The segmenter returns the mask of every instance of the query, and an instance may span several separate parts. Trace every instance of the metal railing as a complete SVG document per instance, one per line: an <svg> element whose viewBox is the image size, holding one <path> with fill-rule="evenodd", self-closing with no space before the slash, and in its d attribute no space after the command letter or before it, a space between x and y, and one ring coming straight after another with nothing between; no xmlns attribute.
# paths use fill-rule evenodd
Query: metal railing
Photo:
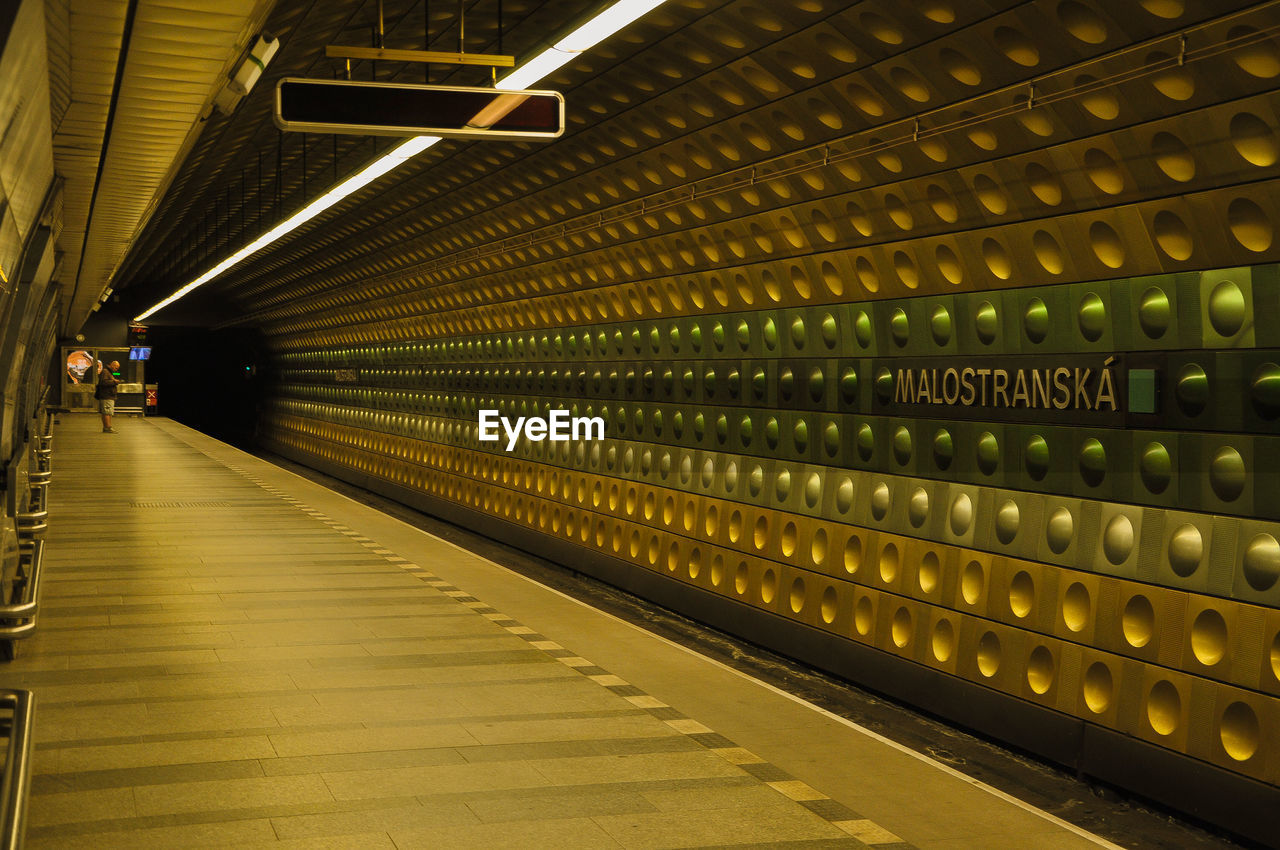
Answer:
<svg viewBox="0 0 1280 850"><path fill-rule="evenodd" d="M34 707L34 695L29 690L0 690L0 709L11 713L0 721L0 733L7 734L8 739L0 787L0 850L21 850L24 841L26 812L29 793Z"/></svg>
<svg viewBox="0 0 1280 850"><path fill-rule="evenodd" d="M32 539L20 540L18 568L13 584L14 602L0 606L0 641L9 642L28 637L34 632L37 624L44 544L44 540Z"/></svg>
<svg viewBox="0 0 1280 850"><path fill-rule="evenodd" d="M49 482L47 480L30 483L30 497L28 501L28 510L17 514L15 518L19 536L24 539L33 539L42 537L48 526L48 514L47 495Z"/></svg>

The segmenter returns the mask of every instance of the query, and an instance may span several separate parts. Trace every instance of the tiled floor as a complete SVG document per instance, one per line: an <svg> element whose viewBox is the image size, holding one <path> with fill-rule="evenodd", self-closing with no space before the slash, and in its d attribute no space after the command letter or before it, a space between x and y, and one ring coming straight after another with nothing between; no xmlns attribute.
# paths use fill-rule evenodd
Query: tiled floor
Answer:
<svg viewBox="0 0 1280 850"><path fill-rule="evenodd" d="M649 847L742 846L927 848L1090 847L1102 844L783 695L307 481L165 420L120 420L115 435L104 435L90 416L64 416L57 430L45 577L39 632L0 673L0 684L33 689L37 696L35 773L27 847Z"/></svg>

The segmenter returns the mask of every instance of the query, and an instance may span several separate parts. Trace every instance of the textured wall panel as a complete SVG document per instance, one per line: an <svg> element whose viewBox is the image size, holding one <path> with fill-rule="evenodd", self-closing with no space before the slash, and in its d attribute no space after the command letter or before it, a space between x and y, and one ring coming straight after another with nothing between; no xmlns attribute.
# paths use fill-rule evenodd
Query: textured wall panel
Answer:
<svg viewBox="0 0 1280 850"><path fill-rule="evenodd" d="M680 7L681 27L640 53L667 76L619 65L572 90L591 116L557 144L510 153L469 145L407 179L387 203L319 233L312 254L255 261L232 274L226 291L269 335L275 385L262 427L270 448L408 501L489 520L497 533L699 612L763 641L818 634L901 672L903 696L981 727L967 706L931 697L916 674L1127 740L1135 753L1167 753L1210 774L1276 788L1280 713L1280 249L1275 188L1280 177L1275 9L1247 4L1032 2L891 7L876 3L770 8L727 2L705 17ZM476 417L484 407L523 417L561 408L606 421L602 442L480 442ZM1115 768L1064 739L1032 747L1088 771ZM984 382L971 403L960 402L964 369Z"/></svg>

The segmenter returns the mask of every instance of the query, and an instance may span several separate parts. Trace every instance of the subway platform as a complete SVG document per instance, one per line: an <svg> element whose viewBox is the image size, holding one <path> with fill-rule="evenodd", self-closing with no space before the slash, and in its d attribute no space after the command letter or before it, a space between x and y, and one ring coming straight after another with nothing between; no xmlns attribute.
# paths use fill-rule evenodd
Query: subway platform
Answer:
<svg viewBox="0 0 1280 850"><path fill-rule="evenodd" d="M39 631L0 672L1 683L36 694L36 744L27 847L627 847L742 846L924 848L1083 848L1116 846L830 714L314 483L166 419L117 421L117 435L102 434L95 416L63 416L58 426Z"/></svg>

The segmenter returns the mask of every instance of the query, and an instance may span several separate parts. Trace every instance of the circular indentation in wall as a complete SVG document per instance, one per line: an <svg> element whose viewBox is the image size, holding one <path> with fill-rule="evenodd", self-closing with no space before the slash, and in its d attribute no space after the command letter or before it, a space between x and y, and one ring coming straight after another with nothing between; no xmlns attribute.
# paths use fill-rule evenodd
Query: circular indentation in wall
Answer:
<svg viewBox="0 0 1280 850"><path fill-rule="evenodd" d="M1106 466L1106 451L1100 441L1095 438L1087 438L1082 442L1077 459L1079 472L1083 480L1090 486L1098 486L1104 479L1107 471Z"/></svg>
<svg viewBox="0 0 1280 850"><path fill-rule="evenodd" d="M975 314L974 325L976 335L983 344L988 345L995 341L998 331L998 314L994 305L989 301L982 301Z"/></svg>
<svg viewBox="0 0 1280 850"><path fill-rule="evenodd" d="M1093 662L1085 672L1082 692L1086 705L1090 711L1096 714L1104 713L1110 706L1114 691L1114 680L1109 667L1104 662Z"/></svg>
<svg viewBox="0 0 1280 850"><path fill-rule="evenodd" d="M993 238L987 238L982 241L981 250L984 262L992 275L1002 280L1007 280L1012 274L1012 263L1008 253L1002 244Z"/></svg>
<svg viewBox="0 0 1280 850"><path fill-rule="evenodd" d="M1261 533L1254 536L1246 547L1243 559L1243 572L1247 582L1255 591L1269 591L1280 578L1280 542L1271 534Z"/></svg>
<svg viewBox="0 0 1280 850"><path fill-rule="evenodd" d="M1132 554L1136 538L1136 534L1132 521L1125 514L1117 514L1108 522L1103 534L1103 551L1108 561L1114 565L1119 565L1125 562Z"/></svg>
<svg viewBox="0 0 1280 850"><path fill-rule="evenodd" d="M1049 309L1043 300L1034 296L1027 304L1024 313L1024 329L1029 341L1036 343L1042 342L1047 336L1049 329Z"/></svg>
<svg viewBox="0 0 1280 850"><path fill-rule="evenodd" d="M872 333L871 319L865 311L860 311L855 315L854 326L855 339L862 348L866 348L870 345Z"/></svg>
<svg viewBox="0 0 1280 850"><path fill-rule="evenodd" d="M1100 44L1107 39L1107 29L1104 21L1090 8L1075 0L1066 0L1057 7L1058 19L1070 34L1078 40L1087 44Z"/></svg>
<svg viewBox="0 0 1280 850"><path fill-rule="evenodd" d="M1191 98L1195 92L1195 79L1187 68L1177 63L1176 58L1160 51L1154 51L1147 56L1147 65L1152 66L1162 66L1163 70L1156 72L1151 78L1152 85L1159 94L1173 101L1183 102Z"/></svg>
<svg viewBox="0 0 1280 850"><path fill-rule="evenodd" d="M900 606L895 612L891 626L891 638L896 647L903 648L910 642L912 632L912 622L910 610L905 606Z"/></svg>
<svg viewBox="0 0 1280 850"><path fill-rule="evenodd" d="M1046 167L1037 162L1029 162L1024 171L1026 184L1036 198L1042 203L1049 206L1057 206L1063 199L1063 189L1058 177Z"/></svg>
<svg viewBox="0 0 1280 850"><path fill-rule="evenodd" d="M945 429L939 429L935 434L933 440L933 458L936 466L941 470L948 469L954 457L954 447L951 434Z"/></svg>
<svg viewBox="0 0 1280 850"><path fill-rule="evenodd" d="M1111 226L1101 221L1094 221L1089 228L1089 236L1092 249L1099 261L1109 268L1114 269L1120 268L1125 263L1125 252L1123 244L1119 236Z"/></svg>
<svg viewBox="0 0 1280 850"><path fill-rule="evenodd" d="M693 547L690 553L690 558L687 567L688 576L693 579L697 578L701 572L702 564L702 551L697 547Z"/></svg>
<svg viewBox="0 0 1280 850"><path fill-rule="evenodd" d="M1161 210L1156 213L1152 222L1152 230L1157 244L1161 251L1171 259L1178 261L1188 260L1193 252L1193 242L1190 230L1180 217L1168 210Z"/></svg>
<svg viewBox="0 0 1280 850"><path fill-rule="evenodd" d="M1168 543L1167 553L1171 569L1180 577L1189 577L1197 570L1202 560L1204 547L1203 538L1199 529L1192 524L1184 523L1173 532Z"/></svg>
<svg viewBox="0 0 1280 850"><path fill-rule="evenodd" d="M1002 215L1008 211L1008 200L996 182L984 174L977 174L973 181L973 191L984 208L993 215Z"/></svg>
<svg viewBox="0 0 1280 850"><path fill-rule="evenodd" d="M1101 84L1097 78L1087 74L1082 74L1075 78L1075 88L1086 92L1080 96L1080 102L1087 112L1099 119L1109 121L1119 117L1119 101L1112 92L1112 87L1108 84Z"/></svg>
<svg viewBox="0 0 1280 850"><path fill-rule="evenodd" d="M1050 460L1050 454L1047 441L1041 435L1033 435L1028 441L1024 451L1024 462L1028 473L1034 480L1039 481L1043 479L1049 470Z"/></svg>
<svg viewBox="0 0 1280 850"><path fill-rule="evenodd" d="M1074 534L1074 519L1069 509L1060 506L1052 512L1046 525L1046 541L1051 551L1057 554L1061 554L1069 548Z"/></svg>
<svg viewBox="0 0 1280 850"><path fill-rule="evenodd" d="M1136 648L1144 647L1150 642L1154 634L1155 624L1155 616L1152 604L1146 597L1140 594L1136 594L1130 598L1124 607L1121 620L1122 633L1127 643Z"/></svg>
<svg viewBox="0 0 1280 850"><path fill-rule="evenodd" d="M879 570L881 579L886 583L891 583L896 579L900 563L900 554L895 544L888 542L881 551L879 559Z"/></svg>
<svg viewBox="0 0 1280 850"><path fill-rule="evenodd" d="M769 528L767 516L762 514L757 519L754 526L753 535L753 544L757 550L764 550L768 545Z"/></svg>
<svg viewBox="0 0 1280 850"><path fill-rule="evenodd" d="M1037 229L1032 235L1032 248L1037 261L1044 270L1055 275L1061 274L1065 268L1065 260L1063 252L1054 237L1046 231Z"/></svg>
<svg viewBox="0 0 1280 850"><path fill-rule="evenodd" d="M913 528L920 528L928 518L929 506L929 495L923 488L917 488L910 497L908 505L908 519Z"/></svg>
<svg viewBox="0 0 1280 850"><path fill-rule="evenodd" d="M980 638L977 649L977 664L980 674L987 678L993 677L999 669L1001 660L1001 648L998 636L993 631L987 631Z"/></svg>
<svg viewBox="0 0 1280 850"><path fill-rule="evenodd" d="M869 424L864 423L860 425L855 437L855 443L860 457L865 463L870 461L874 451L874 433ZM877 384L881 383L877 380Z"/></svg>
<svg viewBox="0 0 1280 850"><path fill-rule="evenodd" d="M854 486L852 480L847 477L843 477L837 486L836 493L836 503L837 511L842 514L848 513L852 506L854 495Z"/></svg>
<svg viewBox="0 0 1280 850"><path fill-rule="evenodd" d="M1160 680L1152 687L1147 700L1147 716L1152 729L1158 734L1167 736L1173 733L1178 727L1181 711L1181 698L1175 686L1167 680Z"/></svg>
<svg viewBox="0 0 1280 850"><path fill-rule="evenodd" d="M1161 131L1153 136L1151 144L1153 157L1157 166L1166 176L1178 182L1186 182L1192 180L1196 173L1196 164L1191 150L1181 139L1169 132Z"/></svg>
<svg viewBox="0 0 1280 850"><path fill-rule="evenodd" d="M778 575L774 569L770 568L765 570L761 583L760 590L761 601L767 604L771 604L776 597L778 588Z"/></svg>
<svg viewBox="0 0 1280 850"><path fill-rule="evenodd" d="M962 267L954 251L948 245L940 244L935 247L935 264L945 280L954 285L961 283L963 279Z"/></svg>
<svg viewBox="0 0 1280 850"><path fill-rule="evenodd" d="M1073 582L1064 593L1062 608L1062 614L1064 623L1071 632L1080 632L1088 625L1091 614L1091 604L1090 595L1085 585L1079 582Z"/></svg>
<svg viewBox="0 0 1280 850"><path fill-rule="evenodd" d="M1228 205L1227 216L1229 228L1233 236L1240 245L1249 251L1260 252L1268 250L1273 240L1273 226L1266 214L1255 202L1246 198L1236 198Z"/></svg>
<svg viewBox="0 0 1280 850"><path fill-rule="evenodd" d="M1280 365L1271 362L1262 364L1254 371L1250 386L1250 395L1254 408L1258 415L1266 419L1273 419L1280 415Z"/></svg>
<svg viewBox="0 0 1280 850"><path fill-rule="evenodd" d="M930 549L922 557L919 565L917 579L921 590L925 593L932 593L937 587L940 581L941 567L939 557L935 551Z"/></svg>
<svg viewBox="0 0 1280 850"><path fill-rule="evenodd" d="M831 586L827 586L824 590L821 599L820 614L824 623L829 624L834 622L838 613L838 596L835 588Z"/></svg>
<svg viewBox="0 0 1280 850"><path fill-rule="evenodd" d="M1167 488L1171 481L1172 475L1172 462L1168 449L1162 444L1158 442L1151 442L1144 447L1141 454L1139 464L1140 477L1147 490L1154 494L1160 494Z"/></svg>
<svg viewBox="0 0 1280 850"><path fill-rule="evenodd" d="M900 347L904 347L909 341L910 330L909 325L909 319L905 311L901 308L895 308L891 313L889 325L890 327L890 334L895 343Z"/></svg>
<svg viewBox="0 0 1280 850"><path fill-rule="evenodd" d="M843 565L847 573L853 574L857 572L860 566L862 557L862 539L855 534L850 536L847 540L843 549Z"/></svg>
<svg viewBox="0 0 1280 850"><path fill-rule="evenodd" d="M821 498L822 490L822 477L816 473L810 473L806 478L803 489L803 493L806 506L812 508L816 508Z"/></svg>
<svg viewBox="0 0 1280 850"><path fill-rule="evenodd" d="M953 197L942 187L936 184L930 184L926 190L926 199L936 216L946 223L954 223L958 220L959 214L958 207Z"/></svg>
<svg viewBox="0 0 1280 850"><path fill-rule="evenodd" d="M1211 486L1215 494L1224 501L1234 501L1243 493L1247 482L1247 474L1244 461L1240 453L1233 447L1223 446L1215 453L1210 465L1209 476Z"/></svg>
<svg viewBox="0 0 1280 850"><path fill-rule="evenodd" d="M1054 660L1051 652L1046 646L1037 646L1030 654L1028 661L1026 674L1028 685L1034 693L1041 695L1048 693L1052 686L1054 675Z"/></svg>
<svg viewBox="0 0 1280 850"><path fill-rule="evenodd" d="M1261 37L1259 31L1249 26L1235 26L1228 31L1227 38L1232 41L1238 40L1244 42L1240 48L1232 52L1232 57L1239 68L1254 77L1261 79L1270 79L1280 75L1280 51L1273 40Z"/></svg>
<svg viewBox="0 0 1280 850"><path fill-rule="evenodd" d="M855 605L854 618L854 626L858 634L862 636L869 636L874 626L874 611L871 599L867 596L862 596Z"/></svg>
<svg viewBox="0 0 1280 850"><path fill-rule="evenodd" d="M1098 148L1091 148L1085 153L1084 160L1085 171L1091 183L1102 192L1109 195L1116 195L1122 192L1124 188L1124 178L1123 173L1113 158L1106 152Z"/></svg>
<svg viewBox="0 0 1280 850"><path fill-rule="evenodd" d="M862 30L872 35L872 37L885 44L892 45L900 45L903 41L903 36L898 27L874 12L865 12L860 15L859 20Z"/></svg>
<svg viewBox="0 0 1280 850"><path fill-rule="evenodd" d="M952 502L949 514L950 527L954 536L964 536L970 529L973 519L973 502L968 494L960 493Z"/></svg>
<svg viewBox="0 0 1280 850"><path fill-rule="evenodd" d="M982 80L981 72L975 64L966 56L951 48L945 48L939 52L939 62L943 69L955 80L966 86L975 86L980 84Z"/></svg>
<svg viewBox="0 0 1280 850"><path fill-rule="evenodd" d="M1175 19L1183 15L1185 8L1185 0L1139 0L1140 5L1148 12L1154 16L1168 20Z"/></svg>
<svg viewBox="0 0 1280 850"><path fill-rule="evenodd" d="M725 577L724 562L722 554L717 553L712 560L710 575L711 582L714 587L720 587L723 583Z"/></svg>
<svg viewBox="0 0 1280 850"><path fill-rule="evenodd" d="M1203 411L1207 405L1209 398L1209 385L1208 378L1204 370L1199 364L1191 363L1182 367L1179 371L1175 387L1175 398L1182 411L1189 415L1196 415Z"/></svg>
<svg viewBox="0 0 1280 850"><path fill-rule="evenodd" d="M927 103L931 96L927 86L923 80L907 68L898 66L890 69L889 74L889 79L893 86L909 99L917 103Z"/></svg>
<svg viewBox="0 0 1280 850"><path fill-rule="evenodd" d="M1206 608L1195 617L1191 629L1190 641L1193 653L1197 661L1206 666L1216 665L1226 654L1228 647L1228 636L1227 625L1220 612L1211 608Z"/></svg>
<svg viewBox="0 0 1280 850"><path fill-rule="evenodd" d="M789 595L789 605L792 613L799 614L804 608L806 597L806 589L805 584L802 578L797 577L792 584Z"/></svg>
<svg viewBox="0 0 1280 850"><path fill-rule="evenodd" d="M810 556L813 563L817 566L822 566L825 562L828 551L828 536L825 527L818 527L815 531L811 543L811 547Z"/></svg>
<svg viewBox="0 0 1280 850"><path fill-rule="evenodd" d="M1081 333L1089 342L1096 342L1102 337L1107 325L1106 305L1097 293L1089 292L1081 299L1078 309L1077 321Z"/></svg>
<svg viewBox="0 0 1280 850"><path fill-rule="evenodd" d="M1167 331L1170 325L1172 312L1168 296L1161 288L1154 286L1144 291L1139 304L1139 323L1145 335L1152 339L1158 339Z"/></svg>
<svg viewBox="0 0 1280 850"><path fill-rule="evenodd" d="M985 586L986 578L984 569L979 562L971 560L962 571L961 582L962 596L967 604L974 605L981 599Z"/></svg>
<svg viewBox="0 0 1280 850"><path fill-rule="evenodd" d="M931 651L936 661L946 662L953 656L956 640L954 627L949 619L943 618L934 625L931 636Z"/></svg>
<svg viewBox="0 0 1280 850"><path fill-rule="evenodd" d="M1034 606L1035 596L1034 582L1030 574L1024 570L1019 570L1011 580L1009 590L1009 602L1012 613L1019 618L1025 618L1032 610Z"/></svg>
<svg viewBox="0 0 1280 850"><path fill-rule="evenodd" d="M1268 167L1276 163L1280 156L1280 147L1271 128L1264 120L1249 112L1241 112L1233 117L1229 124L1229 133L1232 144L1239 155L1249 164L1259 167Z"/></svg>
<svg viewBox="0 0 1280 850"><path fill-rule="evenodd" d="M899 426L895 430L892 442L893 448L893 452L895 459L899 465L905 465L910 461L912 452L912 441L910 431L904 426Z"/></svg>
<svg viewBox="0 0 1280 850"><path fill-rule="evenodd" d="M787 521L784 525L781 535L780 542L781 550L784 556L790 558L795 552L798 546L798 539L799 535L797 525L792 521Z"/></svg>
<svg viewBox="0 0 1280 850"><path fill-rule="evenodd" d="M983 432L979 437L975 448L977 466L982 473L989 476L995 472L999 464L999 445L995 436L989 432Z"/></svg>
<svg viewBox="0 0 1280 850"><path fill-rule="evenodd" d="M864 256L858 256L854 261L855 272L863 288L872 293L877 292L879 288L880 282L878 273L869 259Z"/></svg>
<svg viewBox="0 0 1280 850"><path fill-rule="evenodd" d="M913 227L913 216L903 200L891 193L885 195L884 202L885 209L893 223L902 230L907 231Z"/></svg>
<svg viewBox="0 0 1280 850"><path fill-rule="evenodd" d="M937 345L944 346L950 341L952 333L952 318L945 306L937 306L930 316L930 329L932 338Z"/></svg>
<svg viewBox="0 0 1280 850"><path fill-rule="evenodd" d="M1247 761L1257 752L1260 742L1260 725L1255 711L1246 703L1238 701L1230 704L1223 714L1219 727L1220 737L1224 750L1234 760L1242 762Z"/></svg>
<svg viewBox="0 0 1280 850"><path fill-rule="evenodd" d="M1208 301L1208 313L1211 325L1219 335L1227 337L1233 336L1241 330L1248 315L1249 311L1244 293L1236 283L1231 281L1224 281L1217 284L1211 292Z"/></svg>
<svg viewBox="0 0 1280 850"><path fill-rule="evenodd" d="M994 42L999 50L1014 63L1023 67L1033 67L1040 62L1039 53L1031 39L1015 29L1005 26L1000 26L993 33Z"/></svg>
<svg viewBox="0 0 1280 850"><path fill-rule="evenodd" d="M1015 501L1007 500L998 508L995 523L995 530L997 538L1002 544L1008 545L1017 537L1020 527L1020 510Z"/></svg>

